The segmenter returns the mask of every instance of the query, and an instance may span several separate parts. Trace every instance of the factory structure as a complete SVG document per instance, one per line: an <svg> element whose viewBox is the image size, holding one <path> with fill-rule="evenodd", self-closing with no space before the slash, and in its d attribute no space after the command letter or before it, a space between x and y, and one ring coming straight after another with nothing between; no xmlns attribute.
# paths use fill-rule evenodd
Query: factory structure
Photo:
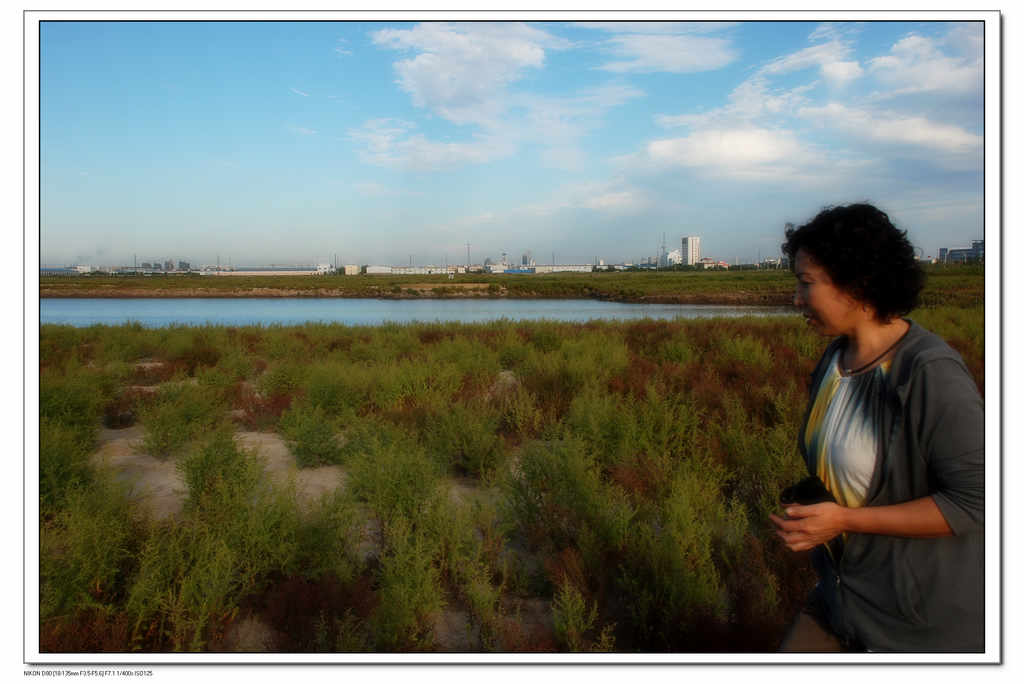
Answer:
<svg viewBox="0 0 1024 684"><path fill-rule="evenodd" d="M980 240L972 240L970 248L956 248L950 249L945 247L939 248L938 262L944 264L984 263L984 239Z"/></svg>
<svg viewBox="0 0 1024 684"><path fill-rule="evenodd" d="M688 235L681 237L677 248L670 250L664 233L657 255L610 265L596 256L592 263L559 263L551 253L548 263L540 264L529 249L514 259L504 250L499 259L485 258L482 263L471 263L468 243L465 264L413 265L411 255L408 265L344 264L335 256L332 263L316 263L243 267L233 267L229 259L225 266L218 255L216 264L196 266L186 260L158 259L139 263L137 259L131 266L96 266L83 264L58 267L40 267L40 275L82 276L92 274L156 276L161 275L237 276L282 275L442 275L451 279L460 274L521 274L586 273L600 271L679 269L775 269L787 267L787 260L780 256L764 258L759 254L756 262L731 264L721 259L703 255L701 235ZM971 247L940 248L937 259L920 257L924 261L943 264L984 263L984 239L971 241Z"/></svg>
<svg viewBox="0 0 1024 684"><path fill-rule="evenodd" d="M701 260L701 250L700 246L701 238L698 236L686 236L681 239L681 263L690 266L698 264Z"/></svg>

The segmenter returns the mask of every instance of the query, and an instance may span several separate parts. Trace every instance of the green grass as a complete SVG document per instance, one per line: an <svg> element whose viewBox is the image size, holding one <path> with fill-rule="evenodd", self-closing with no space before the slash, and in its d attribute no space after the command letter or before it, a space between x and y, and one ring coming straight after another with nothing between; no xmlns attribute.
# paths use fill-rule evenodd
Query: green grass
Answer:
<svg viewBox="0 0 1024 684"><path fill-rule="evenodd" d="M201 387L183 383L174 383L157 393L156 397L142 408L141 419L145 434L142 445L145 451L157 457L166 458L177 454L194 439L212 430L224 420L224 405L218 401L218 397Z"/></svg>
<svg viewBox="0 0 1024 684"><path fill-rule="evenodd" d="M795 444L806 398L806 378L826 343L794 317L745 318L574 324L556 322L392 325L369 328L323 325L148 330L137 326L40 327L40 577L41 645L51 652L209 650L221 646L230 627L251 612L285 635L292 651L436 649L431 626L442 609L464 613L483 650L549 649L626 652L771 650L815 578L804 555L788 553L767 524L782 489L804 474ZM139 417L145 451L175 461L189 490L183 511L172 521L151 522L107 473L88 463L104 419L121 414ZM334 463L345 472L345 488L300 508L293 486L271 484L258 457L238 448L231 433L245 429L273 430L285 439L300 469ZM911 316L950 341L984 390L984 308L932 305ZM530 600L546 607L550 632L524 621L521 607ZM960 271L932 277L954 288L973 276ZM468 498L451 495L452 481L477 492ZM165 364L149 372L135 366L143 359ZM124 388L140 384L152 387L152 395Z"/></svg>

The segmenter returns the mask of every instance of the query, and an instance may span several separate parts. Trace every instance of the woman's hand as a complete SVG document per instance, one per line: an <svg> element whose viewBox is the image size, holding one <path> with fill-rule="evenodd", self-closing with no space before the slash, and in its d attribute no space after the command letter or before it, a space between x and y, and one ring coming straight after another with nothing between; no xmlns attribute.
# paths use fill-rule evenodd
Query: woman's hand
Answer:
<svg viewBox="0 0 1024 684"><path fill-rule="evenodd" d="M949 536L954 534L931 495L899 504L849 508L830 502L808 505L790 505L785 508L786 518L769 514L777 533L792 551L803 551L826 542L843 532L877 534L914 538L931 538Z"/></svg>
<svg viewBox="0 0 1024 684"><path fill-rule="evenodd" d="M786 519L770 513L770 517L776 528L776 532L784 541L789 549L796 551L807 550L831 540L846 530L845 521L847 509L835 503L825 502L811 505L790 505L785 508Z"/></svg>

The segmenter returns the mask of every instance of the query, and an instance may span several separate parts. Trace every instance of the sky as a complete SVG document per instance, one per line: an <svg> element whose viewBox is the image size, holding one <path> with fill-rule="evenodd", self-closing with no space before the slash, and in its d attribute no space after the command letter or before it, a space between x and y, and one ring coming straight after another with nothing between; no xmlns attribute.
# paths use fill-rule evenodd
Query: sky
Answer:
<svg viewBox="0 0 1024 684"><path fill-rule="evenodd" d="M703 255L731 262L778 256L785 223L806 223L824 206L869 200L884 209L926 257L984 237L984 26L981 22L811 21L624 22L271 22L43 21L40 25L40 259L43 265L120 265L170 259L200 264L277 265L328 263L442 265L471 262L530 254L539 264L637 261L679 247L681 236L700 235Z"/></svg>

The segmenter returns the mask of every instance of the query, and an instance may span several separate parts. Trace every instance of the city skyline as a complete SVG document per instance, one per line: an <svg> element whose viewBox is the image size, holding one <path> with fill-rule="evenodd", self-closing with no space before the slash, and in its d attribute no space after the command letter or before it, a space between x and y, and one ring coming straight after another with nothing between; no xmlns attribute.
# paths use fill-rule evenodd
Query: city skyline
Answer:
<svg viewBox="0 0 1024 684"><path fill-rule="evenodd" d="M40 23L40 261L45 264L77 263L130 264L135 254L208 264L228 253L235 264L334 263L464 263L467 242L478 259L532 250L539 263L553 253L561 263L624 262L656 255L663 236L701 235L701 253L729 262L777 256L785 222L804 223L825 205L871 200L888 213L926 257L984 238L984 25L979 22L859 22L781 21L657 22L45 22Z"/></svg>

